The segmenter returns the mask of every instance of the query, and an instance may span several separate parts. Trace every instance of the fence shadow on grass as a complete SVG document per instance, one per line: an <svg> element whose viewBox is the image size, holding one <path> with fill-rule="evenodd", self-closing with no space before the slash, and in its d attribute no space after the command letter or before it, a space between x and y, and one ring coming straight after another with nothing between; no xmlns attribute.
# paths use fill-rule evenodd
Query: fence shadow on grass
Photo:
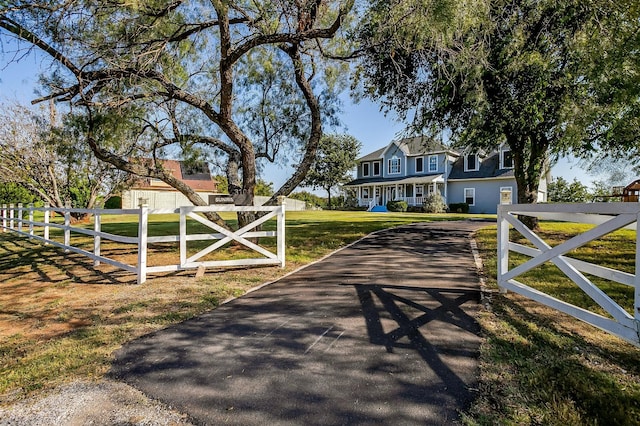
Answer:
<svg viewBox="0 0 640 426"><path fill-rule="evenodd" d="M519 413L517 421L523 422L528 415L530 424L601 424L634 425L640 424L638 401L640 394L637 386L630 386L622 380L616 380L615 376L633 375L637 377L640 372L637 350L621 340L619 345L608 343L606 338L601 345L597 338L587 340L583 335L569 331L558 323L566 321L570 323L579 321L518 296L514 298L500 296L494 304L495 319L505 324L496 331L485 329L484 334L493 352L486 354L491 363L491 372L486 376L493 378L485 383L487 395L498 395L491 410L508 413L515 407L525 407L525 413ZM604 333L584 324L585 332Z"/></svg>

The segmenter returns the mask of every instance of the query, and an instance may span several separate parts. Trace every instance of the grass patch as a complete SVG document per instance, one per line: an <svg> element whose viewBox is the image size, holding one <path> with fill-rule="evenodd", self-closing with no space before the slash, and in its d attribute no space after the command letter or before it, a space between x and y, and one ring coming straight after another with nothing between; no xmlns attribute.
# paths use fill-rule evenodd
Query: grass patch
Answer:
<svg viewBox="0 0 640 426"><path fill-rule="evenodd" d="M491 309L483 312L479 320L486 338L481 350L480 396L464 419L468 425L515 425L526 424L563 425L640 425L640 349L580 321L512 293L503 295L493 292ZM573 251L571 257L632 273L635 256L635 232L622 230ZM518 280L570 303L589 309L596 309L597 305L570 281L552 264L545 264L536 270L526 274ZM496 291L496 228L491 226L478 232L477 236L489 288ZM540 235L554 247L572 236L587 230L591 226L542 222ZM629 311L633 311L633 288L594 279L602 289ZM510 253L510 268L523 262L528 258ZM510 240L523 243L514 232Z"/></svg>

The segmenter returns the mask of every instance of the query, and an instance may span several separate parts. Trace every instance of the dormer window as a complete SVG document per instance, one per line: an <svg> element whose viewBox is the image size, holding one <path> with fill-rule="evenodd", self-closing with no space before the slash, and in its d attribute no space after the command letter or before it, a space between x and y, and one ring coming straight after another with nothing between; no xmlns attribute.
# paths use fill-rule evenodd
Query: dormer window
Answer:
<svg viewBox="0 0 640 426"><path fill-rule="evenodd" d="M502 170L503 169L507 169L512 168L514 167L513 160L512 152L509 150L504 150L502 151L501 152L501 157L500 161Z"/></svg>
<svg viewBox="0 0 640 426"><path fill-rule="evenodd" d="M399 158L395 155L389 159L388 162L388 170L389 174L400 174L401 172L401 165L400 158Z"/></svg>
<svg viewBox="0 0 640 426"><path fill-rule="evenodd" d="M367 177L370 176L370 164L368 163L362 163L362 173L363 177Z"/></svg>
<svg viewBox="0 0 640 426"><path fill-rule="evenodd" d="M479 170L479 166L478 155L476 154L467 154L464 158L464 168L465 172L470 171L475 171Z"/></svg>

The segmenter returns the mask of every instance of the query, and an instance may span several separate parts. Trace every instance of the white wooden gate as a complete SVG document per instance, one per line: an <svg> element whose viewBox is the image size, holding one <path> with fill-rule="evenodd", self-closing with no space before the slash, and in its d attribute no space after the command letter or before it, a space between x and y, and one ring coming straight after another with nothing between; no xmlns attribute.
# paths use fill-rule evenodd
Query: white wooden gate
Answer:
<svg viewBox="0 0 640 426"><path fill-rule="evenodd" d="M35 208L31 205L25 208L21 204L0 207L0 229L4 232L13 232L25 237L35 239L91 258L96 266L103 262L137 274L137 281L140 285L146 281L147 274L209 267L275 265L285 266L285 203L278 206L252 206L214 205L202 207L189 206L176 209L150 209L145 204L136 209L111 210L83 209ZM240 229L233 231L216 224L199 215L208 212L261 212L263 216ZM134 237L119 235L103 232L101 228L101 216L115 214L138 215L138 235ZM147 266L148 254L148 245L154 243L179 243L180 259L178 264L171 265ZM161 236L148 236L149 216L155 214L175 214L179 214L179 235ZM137 265L129 265L104 256L101 252L101 246L105 240L134 245L137 249ZM251 249L262 257L209 261L201 260L204 256L222 247L232 240ZM85 213L94 216L93 230L71 224L71 213ZM93 252L74 246L71 241L71 233L94 237ZM194 220L211 229L213 232L202 234L187 234L187 217ZM208 240L215 241L204 249L188 257L188 242ZM267 238L276 237L276 249L275 253L249 240L253 238ZM261 225L276 217L276 231L255 230ZM61 230L63 234L62 241L55 241L49 232L51 228ZM64 224L50 222L50 216L54 212L64 216ZM41 212L44 218L43 222L34 221L34 212ZM24 225L28 226L28 231L23 230Z"/></svg>
<svg viewBox="0 0 640 426"><path fill-rule="evenodd" d="M566 253L612 232L625 227L635 229L640 217L640 203L591 203L587 204L538 204L500 205L498 209L498 285L503 292L510 290L575 317L615 335L640 347L640 275L638 269L640 262L640 240L636 231L635 273L631 274L567 257ZM560 300L517 281L517 277L534 268L548 261L553 263L583 291L608 313L612 317L607 317ZM553 248L517 219L517 215L524 215L553 220L596 224L597 226ZM633 313L629 313L585 276L582 272L595 276L626 285L635 288ZM517 252L532 258L509 271L509 251ZM509 230L511 226L531 242L534 248L509 241Z"/></svg>

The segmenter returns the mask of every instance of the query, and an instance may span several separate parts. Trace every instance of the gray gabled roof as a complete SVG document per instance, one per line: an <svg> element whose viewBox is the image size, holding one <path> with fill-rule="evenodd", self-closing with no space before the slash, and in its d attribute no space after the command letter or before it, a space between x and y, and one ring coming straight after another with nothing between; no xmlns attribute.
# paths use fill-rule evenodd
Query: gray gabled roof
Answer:
<svg viewBox="0 0 640 426"><path fill-rule="evenodd" d="M439 142L424 136L417 136L394 141L393 141L385 147L365 155L357 160L359 162L376 160L380 159L384 156L385 152L391 149L399 149L407 156L415 156L439 152L448 152L457 153Z"/></svg>
<svg viewBox="0 0 640 426"><path fill-rule="evenodd" d="M416 137L406 138L397 142L397 145L409 156L414 156L438 152L452 151L440 142L425 136L418 136Z"/></svg>
<svg viewBox="0 0 640 426"><path fill-rule="evenodd" d="M386 147L377 150L362 157L357 160L358 162L363 161L368 161L380 159L382 156L382 154L386 148Z"/></svg>
<svg viewBox="0 0 640 426"><path fill-rule="evenodd" d="M514 177L514 173L513 169L500 169L500 153L493 151L486 159L480 159L480 168L476 171L464 171L464 156L460 156L454 163L448 179L450 180L463 179L470 179L491 178L502 177L500 178Z"/></svg>

